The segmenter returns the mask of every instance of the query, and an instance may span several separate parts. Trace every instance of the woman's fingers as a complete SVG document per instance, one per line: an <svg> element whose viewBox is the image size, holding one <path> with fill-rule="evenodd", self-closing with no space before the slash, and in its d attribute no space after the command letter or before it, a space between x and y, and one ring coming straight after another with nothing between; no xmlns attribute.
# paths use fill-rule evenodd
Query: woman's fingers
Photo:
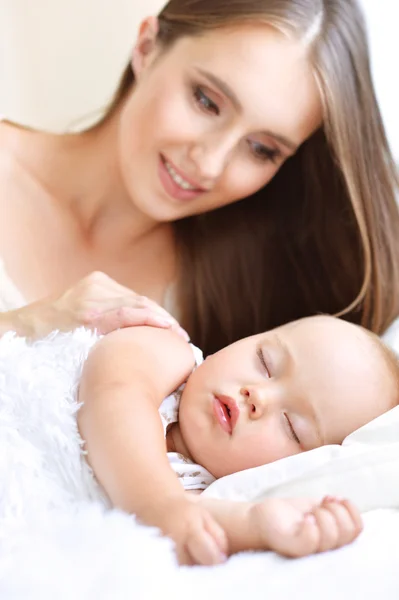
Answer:
<svg viewBox="0 0 399 600"><path fill-rule="evenodd" d="M99 323L104 321L104 330L113 331L113 322L119 326L115 328L138 325L150 325L162 327L170 327L176 331L188 341L189 337L167 310L146 296L140 295L120 284L103 273L94 271L78 284L77 305L81 304L82 308L78 308L78 312L82 312L81 317L82 323L92 327ZM132 312L126 309L144 309L142 319L137 312L132 317ZM120 315L111 314L118 310L122 311ZM153 312L153 317L149 318L149 311ZM106 318L105 313L110 313ZM126 316L122 313L126 310ZM79 289L83 286L83 291Z"/></svg>
<svg viewBox="0 0 399 600"><path fill-rule="evenodd" d="M116 297L100 297L91 302L92 306L87 315L88 319L91 317L99 317L101 314L121 308L125 308L148 309L161 318L168 320L173 324L177 324L176 319L169 314L165 309L155 302L144 296L140 296L133 293L132 294Z"/></svg>
<svg viewBox="0 0 399 600"><path fill-rule="evenodd" d="M166 318L147 308L120 307L101 314L90 322L90 326L102 334L107 334L117 329L135 326L150 326L164 328L169 328L173 330L188 342L188 335L178 324L178 323L170 318Z"/></svg>

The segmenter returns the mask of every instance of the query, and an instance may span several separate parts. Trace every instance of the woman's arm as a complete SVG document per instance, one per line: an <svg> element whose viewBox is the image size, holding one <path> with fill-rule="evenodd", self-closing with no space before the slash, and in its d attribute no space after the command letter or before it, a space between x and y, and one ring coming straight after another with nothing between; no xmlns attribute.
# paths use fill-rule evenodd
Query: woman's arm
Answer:
<svg viewBox="0 0 399 600"><path fill-rule="evenodd" d="M123 327L142 326L147 325L160 328L173 330L188 341L188 335L168 312L151 299L138 295L132 290L123 286L102 272L93 272L79 281L64 292L47 297L16 310L5 312L0 312L0 336L9 331L14 331L21 335L29 338L36 339L44 337L54 330L70 331L80 326L85 326L105 334Z"/></svg>

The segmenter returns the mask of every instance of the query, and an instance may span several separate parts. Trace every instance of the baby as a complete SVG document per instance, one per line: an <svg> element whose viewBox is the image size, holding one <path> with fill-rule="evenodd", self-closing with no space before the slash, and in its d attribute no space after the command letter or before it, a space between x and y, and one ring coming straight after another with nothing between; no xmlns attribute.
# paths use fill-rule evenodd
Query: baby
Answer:
<svg viewBox="0 0 399 600"><path fill-rule="evenodd" d="M210 356L197 369L192 347L173 332L146 327L119 330L100 339L85 362L78 398L84 404L78 413L78 425L86 446L90 465L113 505L135 514L144 522L157 527L174 540L181 564L217 564L234 552L250 549L270 549L287 556L301 556L338 547L352 541L361 531L361 520L357 510L349 501L329 497L316 501L301 499L267 499L260 503L229 502L202 497L198 492L214 479L329 444L340 444L347 435L398 404L399 367L395 357L376 336L357 326L332 317L321 316L303 319L239 341ZM177 477L168 459L168 452L196 476L197 485L188 477ZM165 428L160 413L168 412L164 400L168 397L166 404L180 399L179 411ZM169 396L185 382L181 395ZM196 494L183 488L197 488Z"/></svg>

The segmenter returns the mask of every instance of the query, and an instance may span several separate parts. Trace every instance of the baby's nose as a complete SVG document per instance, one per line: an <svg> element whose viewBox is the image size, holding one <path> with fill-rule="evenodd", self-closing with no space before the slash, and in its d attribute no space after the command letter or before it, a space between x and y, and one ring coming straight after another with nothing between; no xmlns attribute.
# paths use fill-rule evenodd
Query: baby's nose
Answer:
<svg viewBox="0 0 399 600"><path fill-rule="evenodd" d="M240 392L243 398L244 398L249 410L249 415L252 419L261 417L265 410L267 403L267 393L266 386L262 385L252 385L243 387Z"/></svg>

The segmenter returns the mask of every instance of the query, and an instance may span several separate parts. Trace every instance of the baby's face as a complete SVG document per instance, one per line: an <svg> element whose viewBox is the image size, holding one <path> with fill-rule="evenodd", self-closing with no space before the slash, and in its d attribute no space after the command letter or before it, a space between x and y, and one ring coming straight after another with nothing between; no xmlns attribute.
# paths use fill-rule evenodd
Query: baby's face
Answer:
<svg viewBox="0 0 399 600"><path fill-rule="evenodd" d="M387 366L382 352L364 330L346 322L329 317L312 317L283 326L269 332L241 340L208 358L189 378L181 400L179 419L181 433L192 459L206 468L217 478L241 470L258 466L327 444L340 444L347 435L394 406L396 401L396 383Z"/></svg>

